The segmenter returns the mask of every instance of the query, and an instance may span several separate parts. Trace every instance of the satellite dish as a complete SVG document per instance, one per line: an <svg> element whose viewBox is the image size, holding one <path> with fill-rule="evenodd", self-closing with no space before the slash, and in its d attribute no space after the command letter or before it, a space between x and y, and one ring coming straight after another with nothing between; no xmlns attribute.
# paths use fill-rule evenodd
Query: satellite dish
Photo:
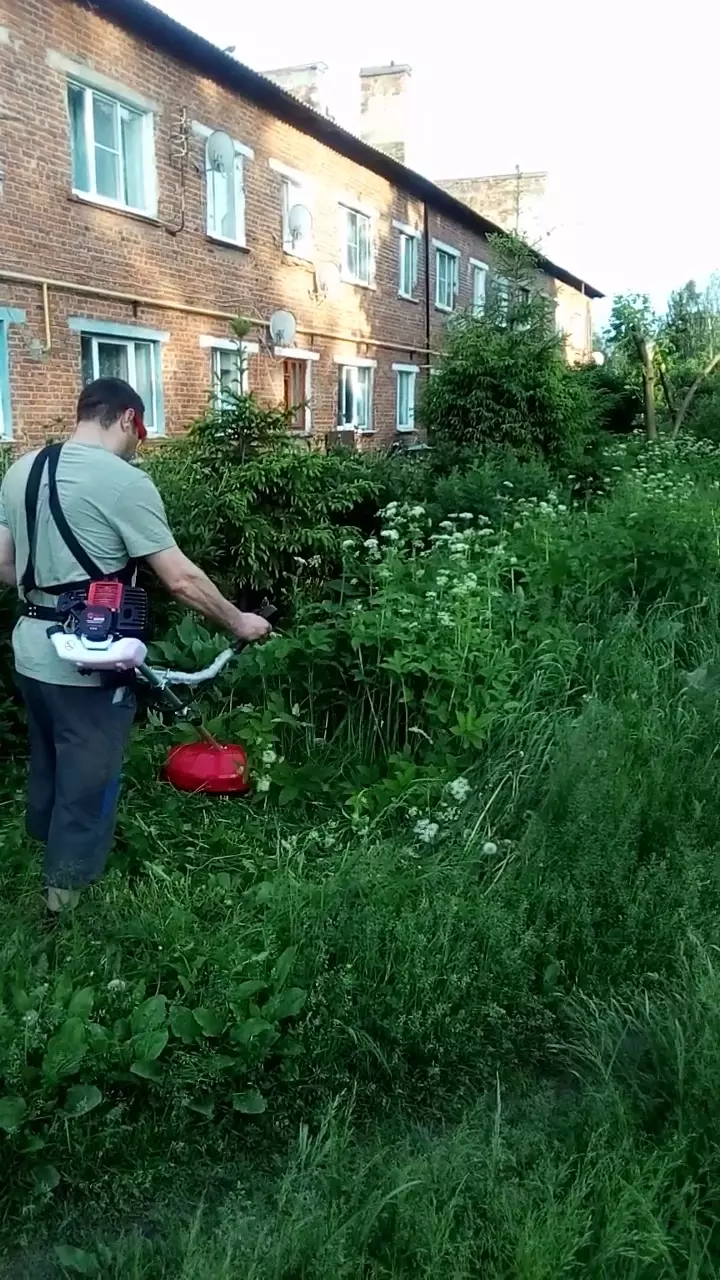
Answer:
<svg viewBox="0 0 720 1280"><path fill-rule="evenodd" d="M315 279L316 293L323 298L334 295L339 284L340 278L340 274L338 266L331 262L322 262L317 264L315 275Z"/></svg>
<svg viewBox="0 0 720 1280"><path fill-rule="evenodd" d="M207 138L206 147L206 167L208 172L229 173L233 171L235 163L235 145L233 139L225 132L219 130L214 132Z"/></svg>
<svg viewBox="0 0 720 1280"><path fill-rule="evenodd" d="M309 210L303 204L294 204L288 212L288 229L293 245L308 241L312 230L312 216Z"/></svg>
<svg viewBox="0 0 720 1280"><path fill-rule="evenodd" d="M291 346L296 336L297 324L294 316L290 312L283 310L278 310L270 317L269 326L270 337L275 345L283 347Z"/></svg>

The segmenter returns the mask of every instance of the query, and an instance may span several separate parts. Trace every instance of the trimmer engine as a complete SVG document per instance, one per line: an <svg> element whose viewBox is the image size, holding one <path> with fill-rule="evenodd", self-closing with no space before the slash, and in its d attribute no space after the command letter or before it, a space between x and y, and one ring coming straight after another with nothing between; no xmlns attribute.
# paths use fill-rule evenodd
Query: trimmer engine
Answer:
<svg viewBox="0 0 720 1280"><path fill-rule="evenodd" d="M47 631L59 657L74 663L82 670L127 670L139 667L147 656L145 641L149 617L147 594L144 590L114 581L95 581L85 590L65 593L58 600L58 623Z"/></svg>

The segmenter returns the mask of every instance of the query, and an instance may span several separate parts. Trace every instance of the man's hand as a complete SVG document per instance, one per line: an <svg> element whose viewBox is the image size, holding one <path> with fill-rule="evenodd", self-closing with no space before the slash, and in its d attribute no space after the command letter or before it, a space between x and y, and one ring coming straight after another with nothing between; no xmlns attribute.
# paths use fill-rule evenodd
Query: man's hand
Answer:
<svg viewBox="0 0 720 1280"><path fill-rule="evenodd" d="M246 642L258 641L266 637L271 632L271 625L266 619L257 614L239 612L236 621L232 627L233 634L239 639Z"/></svg>

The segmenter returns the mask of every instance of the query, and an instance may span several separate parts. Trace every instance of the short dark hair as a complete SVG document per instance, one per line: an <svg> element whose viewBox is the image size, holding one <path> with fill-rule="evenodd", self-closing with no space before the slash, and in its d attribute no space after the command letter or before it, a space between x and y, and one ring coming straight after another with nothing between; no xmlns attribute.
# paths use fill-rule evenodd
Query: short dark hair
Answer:
<svg viewBox="0 0 720 1280"><path fill-rule="evenodd" d="M135 390L123 379L108 377L97 379L84 387L78 399L76 418L78 424L90 420L98 421L102 427L109 428L126 410L130 409L143 419L145 410L144 402Z"/></svg>

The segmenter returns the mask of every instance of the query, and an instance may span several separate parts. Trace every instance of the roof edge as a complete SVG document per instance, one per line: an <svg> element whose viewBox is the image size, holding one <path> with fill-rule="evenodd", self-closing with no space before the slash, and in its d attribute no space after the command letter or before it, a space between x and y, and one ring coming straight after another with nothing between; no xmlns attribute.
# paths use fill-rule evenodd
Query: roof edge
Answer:
<svg viewBox="0 0 720 1280"><path fill-rule="evenodd" d="M374 148L331 120L305 105L265 76L251 69L203 37L198 35L146 0L92 0L92 10L118 26L129 31L234 92L249 99L289 124L418 198L471 230L478 230L485 235L506 234L500 226L479 214L428 179ZM603 292L542 255L536 254L538 265L549 275L593 299L604 298ZM88 0L72 0L86 6Z"/></svg>

